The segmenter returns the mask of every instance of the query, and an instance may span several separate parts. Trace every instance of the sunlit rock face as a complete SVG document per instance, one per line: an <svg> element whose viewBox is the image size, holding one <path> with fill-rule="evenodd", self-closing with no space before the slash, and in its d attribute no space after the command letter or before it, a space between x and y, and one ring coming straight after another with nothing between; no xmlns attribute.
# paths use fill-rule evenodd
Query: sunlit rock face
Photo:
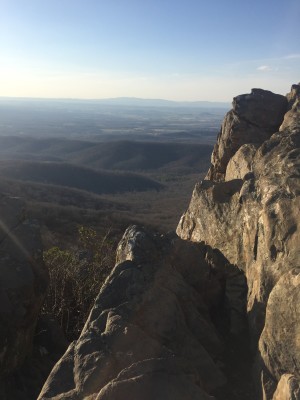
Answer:
<svg viewBox="0 0 300 400"><path fill-rule="evenodd" d="M283 375L282 375L277 387L276 391L274 394L273 400L296 400L300 398L300 389L299 380L296 379L293 375L289 374L285 374Z"/></svg>
<svg viewBox="0 0 300 400"><path fill-rule="evenodd" d="M277 382L281 382L274 398L278 399L285 381L281 381L282 374L293 374L293 383L300 377L300 321L298 308L300 287L299 275L300 257L300 197L300 85L294 85L286 98L261 90L253 90L250 95L237 96L233 103L233 110L229 112L225 118L220 135L212 156L212 164L206 179L195 187L189 207L181 219L177 229L178 234L182 239L205 243L220 250L230 262L245 272L248 285L247 309L253 343L259 343L258 350L263 385L260 396L270 400L276 388ZM290 399L300 397L281 397Z"/></svg>
<svg viewBox="0 0 300 400"><path fill-rule="evenodd" d="M26 356L30 353L37 319L45 294L48 282L48 275L42 261L42 250L38 227L35 222L27 219L26 212L23 202L17 198L13 198L0 194L0 201L0 381L5 383L6 377L17 370L22 364ZM5 398L1 391L3 386L0 383L0 397Z"/></svg>
<svg viewBox="0 0 300 400"><path fill-rule="evenodd" d="M222 255L203 245L183 241L174 234L163 236L133 225L126 231L117 251L117 264L102 288L79 339L71 345L66 353L56 365L44 386L39 399L155 400L212 399L211 394L227 382L222 369L222 353L224 349L224 331L231 328L236 332L243 330L244 302L232 288L241 287L245 290L245 282L243 274L239 273ZM213 320L218 315L218 325L225 325L220 328ZM230 326L226 328L226 315L230 321ZM227 297L226 308L224 301Z"/></svg>
<svg viewBox="0 0 300 400"><path fill-rule="evenodd" d="M214 148L211 160L212 164L207 175L207 179L217 181L223 181L225 176L227 164L240 147L245 144L251 144L260 145L279 129L279 127L287 110L288 101L286 97L265 90L257 89L252 89L251 93L235 97L232 104L233 106L232 110L228 112L224 119L221 130Z"/></svg>

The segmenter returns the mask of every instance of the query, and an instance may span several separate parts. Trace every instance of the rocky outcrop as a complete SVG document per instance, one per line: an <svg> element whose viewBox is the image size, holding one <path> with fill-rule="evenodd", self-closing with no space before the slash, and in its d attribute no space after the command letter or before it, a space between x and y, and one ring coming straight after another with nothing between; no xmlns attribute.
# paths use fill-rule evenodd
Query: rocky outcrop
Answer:
<svg viewBox="0 0 300 400"><path fill-rule="evenodd" d="M173 235L162 236L134 226L127 229L117 251L117 264L102 288L79 339L71 345L63 357L56 365L44 386L39 399L47 399L148 400L214 399L210 396L225 384L222 356L226 334L231 326L236 330L242 331L245 299L241 299L241 293L245 288L244 277L220 254L201 244L188 243Z"/></svg>
<svg viewBox="0 0 300 400"><path fill-rule="evenodd" d="M258 342L258 354L262 385L261 393L257 398L271 399L273 395L278 399L287 381L281 378L287 374L293 375L293 382L300 379L300 322L298 310L300 287L299 275L300 255L299 245L300 239L299 221L300 217L300 108L299 104L300 86L294 85L291 92L286 98L261 90L253 90L250 95L237 96L233 103L233 109L226 117L212 157L212 165L206 179L195 187L188 210L182 217L177 229L178 235L186 240L205 243L220 250L230 262L245 272L248 285L248 295L247 308L253 346ZM280 382L275 396L276 382Z"/></svg>
<svg viewBox="0 0 300 400"><path fill-rule="evenodd" d="M25 359L31 353L34 332L38 316L44 297L48 281L48 274L43 266L41 244L39 234L39 229L35 222L27 219L23 201L0 194L1 203L0 212L0 328L0 397L6 400L6 384L8 377L22 365Z"/></svg>
<svg viewBox="0 0 300 400"><path fill-rule="evenodd" d="M207 179L216 181L220 181L224 180L227 164L241 146L245 144L253 144L257 145L261 144L277 131L283 119L284 114L286 113L288 101L284 96L278 95L271 92L259 89L252 89L251 94L242 95L238 96L233 99L233 109L229 111L224 119L221 130L214 148L211 160L212 164L207 175Z"/></svg>

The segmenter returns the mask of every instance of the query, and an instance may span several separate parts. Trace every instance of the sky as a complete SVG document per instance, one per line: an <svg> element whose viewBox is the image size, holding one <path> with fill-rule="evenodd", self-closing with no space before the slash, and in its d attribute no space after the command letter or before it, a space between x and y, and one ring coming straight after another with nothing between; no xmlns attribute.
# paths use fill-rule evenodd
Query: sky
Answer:
<svg viewBox="0 0 300 400"><path fill-rule="evenodd" d="M300 47L299 34L300 0L99 0L0 0L0 96L56 98L102 98L125 97L157 98L173 100L184 100L229 101L238 94L247 93L254 87L260 87L278 93L286 94L290 90L291 84L300 82Z"/></svg>

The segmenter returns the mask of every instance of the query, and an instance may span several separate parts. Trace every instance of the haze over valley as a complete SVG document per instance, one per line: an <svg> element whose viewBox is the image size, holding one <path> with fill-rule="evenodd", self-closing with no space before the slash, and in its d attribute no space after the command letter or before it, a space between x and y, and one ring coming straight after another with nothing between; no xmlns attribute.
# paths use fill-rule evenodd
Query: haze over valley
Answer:
<svg viewBox="0 0 300 400"><path fill-rule="evenodd" d="M2 98L0 100L0 135L21 135L35 137L54 137L77 138L91 140L117 140L121 139L152 140L160 139L167 140L177 139L183 141L191 140L196 141L213 142L215 138L215 132L219 129L224 113L230 109L230 103L204 102L175 102L160 100L130 99L84 100L65 100Z"/></svg>
<svg viewBox="0 0 300 400"><path fill-rule="evenodd" d="M2 191L25 198L30 202L33 214L45 222L45 227L51 231L46 237L51 239L47 246L60 242L59 231L64 229L72 233L88 214L89 223L99 226L99 220L105 219L105 229L114 227L117 231L130 223L139 222L152 225L164 231L175 228L178 216L187 207L190 193L194 184L208 168L212 149L223 118L230 105L226 103L208 102L177 102L128 98L100 100L63 100L0 98L0 186Z"/></svg>

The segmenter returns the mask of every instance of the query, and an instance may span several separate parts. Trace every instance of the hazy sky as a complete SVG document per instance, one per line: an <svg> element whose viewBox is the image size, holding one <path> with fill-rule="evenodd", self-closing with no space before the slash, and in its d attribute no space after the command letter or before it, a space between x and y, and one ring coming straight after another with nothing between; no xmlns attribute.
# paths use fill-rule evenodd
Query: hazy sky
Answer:
<svg viewBox="0 0 300 400"><path fill-rule="evenodd" d="M181 100L205 100L230 101L234 95L249 92L252 87L260 87L284 94L289 91L291 84L300 82L300 47L299 34L300 0L106 0L0 0L0 96L87 98L98 98L127 96Z"/></svg>

